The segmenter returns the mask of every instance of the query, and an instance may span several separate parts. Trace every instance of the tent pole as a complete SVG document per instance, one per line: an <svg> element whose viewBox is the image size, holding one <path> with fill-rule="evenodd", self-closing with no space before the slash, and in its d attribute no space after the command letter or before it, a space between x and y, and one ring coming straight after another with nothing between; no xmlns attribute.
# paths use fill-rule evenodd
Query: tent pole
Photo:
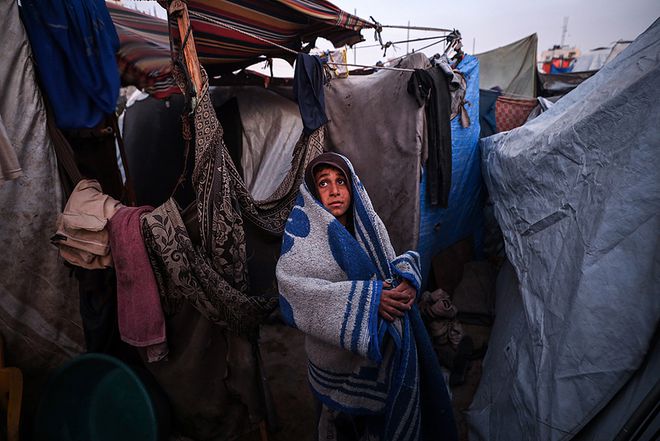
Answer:
<svg viewBox="0 0 660 441"><path fill-rule="evenodd" d="M169 6L169 13L176 18L180 37L182 44L185 40L185 47L182 48L186 64L189 72L190 72L197 96L202 92L202 80L200 66L195 46L192 29L188 35L189 26L191 26L187 6L185 2L181 0L173 0Z"/></svg>

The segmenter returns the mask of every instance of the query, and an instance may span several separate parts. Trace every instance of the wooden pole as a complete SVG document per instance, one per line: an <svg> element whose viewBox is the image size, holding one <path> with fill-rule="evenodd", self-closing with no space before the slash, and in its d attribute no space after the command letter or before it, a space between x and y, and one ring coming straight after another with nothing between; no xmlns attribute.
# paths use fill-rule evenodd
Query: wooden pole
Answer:
<svg viewBox="0 0 660 441"><path fill-rule="evenodd" d="M185 47L182 48L184 54L184 58L198 97L201 92L202 88L202 79L200 66L195 46L192 30L186 39L190 25L190 21L187 6L185 2L181 0L173 0L169 6L169 11L170 15L176 17L181 43L186 42Z"/></svg>

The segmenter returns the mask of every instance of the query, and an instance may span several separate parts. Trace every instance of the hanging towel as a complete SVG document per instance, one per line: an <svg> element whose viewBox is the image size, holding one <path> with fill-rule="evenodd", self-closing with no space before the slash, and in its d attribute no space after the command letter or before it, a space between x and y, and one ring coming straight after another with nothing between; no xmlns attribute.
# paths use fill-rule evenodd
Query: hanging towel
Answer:
<svg viewBox="0 0 660 441"><path fill-rule="evenodd" d="M121 339L131 345L141 348L147 348L147 358L149 362L158 361L167 355L165 323L156 281L142 237L141 230L140 216L154 210L151 206L125 207L118 210L109 222L108 227L117 280L117 292L118 320Z"/></svg>
<svg viewBox="0 0 660 441"><path fill-rule="evenodd" d="M51 239L51 243L58 247L61 256L71 264L88 269L101 269L113 266L112 257L110 250L108 232L106 226L109 220L123 205L118 201L102 192L99 181L84 179L77 184L67 202L62 214L58 216L56 233Z"/></svg>

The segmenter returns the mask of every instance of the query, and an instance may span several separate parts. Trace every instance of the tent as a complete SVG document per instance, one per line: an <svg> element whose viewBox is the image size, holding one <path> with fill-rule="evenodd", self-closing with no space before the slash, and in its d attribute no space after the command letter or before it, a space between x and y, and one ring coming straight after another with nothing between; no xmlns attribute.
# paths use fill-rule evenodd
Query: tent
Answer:
<svg viewBox="0 0 660 441"><path fill-rule="evenodd" d="M628 41L618 41L610 47L603 47L595 48L580 55L575 62L573 68L573 72L585 72L598 70L611 61L627 47L632 42Z"/></svg>
<svg viewBox="0 0 660 441"><path fill-rule="evenodd" d="M517 129L483 139L481 147L484 176L506 244L506 252L513 268L500 274L496 318L479 388L469 411L471 440L525 440L610 439L645 427L644 419L654 408L643 404L649 400L656 403L660 370L649 371L657 362L657 331L660 318L658 235L660 228L660 160L657 154L660 113L657 105L660 88L660 20L656 22L613 61L568 94L540 116ZM657 412L650 433L658 428Z"/></svg>
<svg viewBox="0 0 660 441"><path fill-rule="evenodd" d="M0 268L0 316L3 322L8 364L22 369L26 378L25 412L29 415L36 401L38 389L50 370L85 350L83 330L99 331L104 325L101 316L112 310L112 302L98 292L80 286L49 241L55 230L55 222L65 202L57 167L67 158L55 156L53 136L62 136L53 125L49 125L45 103L38 86L31 47L19 15L18 2L5 2L2 7L2 19L7 38L2 40L3 58L0 75L5 87L0 95L0 111L4 150L6 137L15 152L23 174L12 181L0 183L0 203L2 207L3 225L0 231L0 241L5 247ZM311 2L284 1L272 3L272 8L265 8L264 2L247 2L254 5L246 20L254 18L257 29L260 23L269 22L283 34L281 44L300 50L301 43L321 35L338 42L359 41L359 29L367 23L347 14L325 1ZM127 54L136 56L135 60L122 59L125 81L136 82L164 95L173 91L161 83L163 64L151 63L150 52L140 54L141 47ZM259 51L254 41L248 39L240 44L239 57L225 64L229 58L226 52L216 54L219 61L218 72L253 63ZM158 32L137 31L131 35L141 37L121 40L125 50L138 40L147 46L156 41L157 55L170 54ZM244 408L233 407L213 429L231 434L239 422L246 421ZM216 364L211 363L209 357L204 358L205 363L215 366L222 365L233 357L240 359L234 366L238 366L248 357L239 350L241 344L233 343L230 357L224 352L214 353ZM204 333L202 323L194 327L196 337L215 336L215 341L226 348L230 340L219 334L219 326ZM176 334L182 339L179 347L206 348L192 345L186 339L193 328L190 324L194 313L187 312L183 320L185 331ZM92 157L99 152L94 144L94 128L83 131L91 143L85 151ZM40 66L43 75L56 66L41 59ZM111 273L109 278L97 280L110 289L115 278ZM100 321L81 323L81 312ZM200 361L203 351L194 355L188 354L188 360ZM103 1L85 4L94 8L105 7ZM61 42L66 43L71 35L60 31ZM69 86L77 84L75 76L66 79ZM62 96L81 96L62 89ZM216 414L224 409L218 405L210 406ZM279 55L279 51L264 51L270 56ZM23 2L24 8L39 4ZM232 395L226 391L219 402ZM225 388L224 382L217 382L216 386ZM285 18L276 20L278 13ZM185 393L194 394L190 387ZM225 424L234 420L235 426ZM111 158L114 162L114 143ZM212 341L204 338L204 345Z"/></svg>
<svg viewBox="0 0 660 441"><path fill-rule="evenodd" d="M63 194L60 187L56 159L48 127L45 103L37 83L30 46L19 16L17 1L0 4L0 19L5 36L0 42L4 60L0 65L0 80L3 86L0 96L0 121L17 156L23 175L12 181L0 182L0 208L2 219L0 242L3 248L0 258L0 318L5 342L7 365L20 367L26 377L26 389L32 389L35 379L43 378L43 373L84 350L81 329L76 281L58 257L57 251L49 243L57 216L63 205Z"/></svg>
<svg viewBox="0 0 660 441"><path fill-rule="evenodd" d="M285 0L263 2L247 1L239 2L225 1L196 0L187 2L190 13L190 20L199 58L211 77L230 72L276 56L293 62L292 53L258 39L262 38L292 50L299 51L304 43L310 43L321 37L328 39L335 45L353 44L363 40L360 29L371 28L372 24L341 10L329 2L322 0L311 1ZM107 5L121 43L118 59L124 83L136 85L158 99L179 91L171 75L171 54L167 22L127 8L107 0ZM178 30L175 24L172 28L172 37L178 41Z"/></svg>
<svg viewBox="0 0 660 441"><path fill-rule="evenodd" d="M529 36L507 45L476 55L480 63L480 88L486 90L496 87L500 88L503 93L528 97L536 97L536 59L538 39L536 33Z"/></svg>

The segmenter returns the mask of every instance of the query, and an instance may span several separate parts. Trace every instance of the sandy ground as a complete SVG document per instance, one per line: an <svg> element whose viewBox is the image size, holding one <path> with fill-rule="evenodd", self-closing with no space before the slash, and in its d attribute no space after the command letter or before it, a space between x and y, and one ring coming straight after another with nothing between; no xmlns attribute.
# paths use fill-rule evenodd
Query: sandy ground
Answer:
<svg viewBox="0 0 660 441"><path fill-rule="evenodd" d="M304 336L300 331L281 325L267 325L262 328L261 349L266 374L278 418L279 430L268 432L268 441L304 441L313 439L315 422L314 403L307 381L306 358L304 347ZM467 426L462 412L469 407L481 376L481 361L477 360L472 362L464 384L452 389L452 400L461 440L467 440ZM464 325L464 331L474 339L476 349L488 339L490 328L472 325ZM258 433L242 438L241 441L259 441Z"/></svg>

